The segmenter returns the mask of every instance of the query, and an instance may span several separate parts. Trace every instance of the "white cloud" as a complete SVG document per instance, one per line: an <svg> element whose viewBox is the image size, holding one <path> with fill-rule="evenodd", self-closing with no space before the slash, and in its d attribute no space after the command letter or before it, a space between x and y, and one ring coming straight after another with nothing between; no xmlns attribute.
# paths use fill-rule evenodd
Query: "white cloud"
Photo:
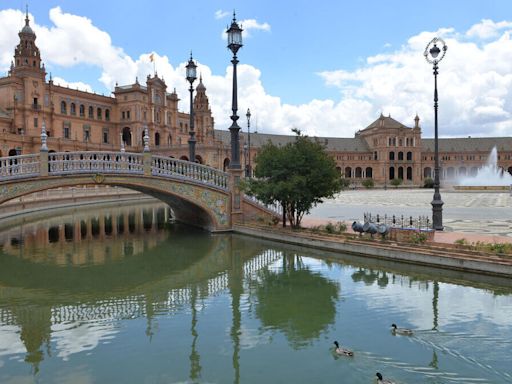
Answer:
<svg viewBox="0 0 512 384"><path fill-rule="evenodd" d="M503 21L498 23L484 20L465 31L444 28L434 32L421 32L411 37L398 48L392 47L368 57L354 70L340 69L318 73L325 86L337 88L340 96L333 99L315 99L300 105L285 104L278 96L269 94L262 83L260 70L248 64L239 64L238 69L239 115L244 115L247 108L251 108L253 126L261 132L288 133L293 126L307 134L321 136L352 137L356 131L365 127L383 112L412 127L415 113L420 115L424 136L433 137L433 79L432 68L424 59L423 54L426 44L435 36L443 37L449 47L445 59L441 62L438 76L440 136L473 136L512 135L512 42L510 38L512 22ZM109 35L94 25L89 18L65 13L57 7L50 10L51 27L41 26L32 19L31 24L38 37L37 41L45 62L71 68L86 65L99 69L101 73L99 80L111 91L117 82L121 85L134 83L136 76L143 85L148 74L152 74L155 68L159 75L165 79L170 91L175 87L181 99L180 110L188 111L188 86L185 79L185 62L172 64L167 56L154 52L154 64L149 59L149 53L142 54L137 58L129 57L122 48L114 46ZM214 74L206 64L198 62L198 68L206 87L217 128L226 129L230 126L232 70L230 64L222 74ZM4 10L0 12L0 70L7 71L18 39L17 32L23 24L24 14L18 11ZM245 32L270 31L270 24L245 19L242 23ZM89 89L87 84L77 82L68 84L74 88Z"/></svg>
<svg viewBox="0 0 512 384"><path fill-rule="evenodd" d="M258 30L268 32L270 32L271 28L270 24L266 23L268 22L260 23L254 19L245 19L240 22L241 28L243 28L244 32L244 37L248 37L252 36L250 31L254 30Z"/></svg>
<svg viewBox="0 0 512 384"><path fill-rule="evenodd" d="M474 25L466 32L466 36L474 38L483 39L487 39L496 37L500 32L500 30L510 28L512 27L512 22L504 21L496 23L493 21L488 19L484 19L479 23Z"/></svg>
<svg viewBox="0 0 512 384"><path fill-rule="evenodd" d="M222 19L226 17L230 14L230 12L221 10L217 10L215 13L215 19Z"/></svg>
<svg viewBox="0 0 512 384"><path fill-rule="evenodd" d="M67 88L75 89L88 92L93 92L93 91L92 87L88 84L81 82L68 82L65 80L59 77L54 77L53 80L54 84L57 85L64 87L69 87Z"/></svg>

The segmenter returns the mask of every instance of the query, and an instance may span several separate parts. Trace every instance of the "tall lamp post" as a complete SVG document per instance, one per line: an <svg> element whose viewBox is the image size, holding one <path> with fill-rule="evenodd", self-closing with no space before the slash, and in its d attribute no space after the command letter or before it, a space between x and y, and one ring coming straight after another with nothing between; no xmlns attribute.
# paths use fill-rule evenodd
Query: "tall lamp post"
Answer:
<svg viewBox="0 0 512 384"><path fill-rule="evenodd" d="M248 107L246 115L247 119L247 127L248 139L247 143L248 147L248 164L246 168L246 177L251 178L252 173L251 164L251 153L250 134L250 121L251 115L250 110Z"/></svg>
<svg viewBox="0 0 512 384"><path fill-rule="evenodd" d="M191 52L191 55L187 65L186 66L186 78L190 85L189 92L190 90L190 112L189 131L190 137L188 141L189 147L189 161L195 162L195 145L196 143L194 127L193 104L193 84L197 77L196 71L197 67L193 60Z"/></svg>
<svg viewBox="0 0 512 384"><path fill-rule="evenodd" d="M442 210L443 202L439 191L440 185L439 173L440 169L439 164L438 135L438 95L437 86L438 64L444 57L447 50L447 46L441 38L436 37L430 41L425 49L424 54L425 58L428 63L433 64L434 84L434 113L435 135L435 156L434 179L434 195L431 203L433 212L432 216L433 228L436 230L443 230L442 215ZM437 44L438 44L442 47L440 49Z"/></svg>
<svg viewBox="0 0 512 384"><path fill-rule="evenodd" d="M238 65L237 54L238 50L243 46L242 41L242 30L236 21L236 16L234 12L231 25L226 32L228 36L228 43L227 47L232 51L233 55L231 62L233 65L233 74L232 97L232 115L231 117L232 123L229 129L231 134L231 156L230 169L241 169L240 163L239 132L240 128L237 123L238 118L237 113L238 106L237 105L237 63Z"/></svg>

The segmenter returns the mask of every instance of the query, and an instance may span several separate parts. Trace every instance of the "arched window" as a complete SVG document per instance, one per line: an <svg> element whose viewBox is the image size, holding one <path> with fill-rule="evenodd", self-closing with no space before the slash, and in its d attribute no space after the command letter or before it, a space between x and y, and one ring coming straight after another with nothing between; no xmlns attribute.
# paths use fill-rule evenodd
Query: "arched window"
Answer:
<svg viewBox="0 0 512 384"><path fill-rule="evenodd" d="M460 167L458 173L459 176L466 176L467 172L466 168L464 167Z"/></svg>
<svg viewBox="0 0 512 384"><path fill-rule="evenodd" d="M404 160L403 152L399 151L401 152L398 152L398 160Z"/></svg>
<svg viewBox="0 0 512 384"><path fill-rule="evenodd" d="M347 178L352 178L352 172L351 167L345 167L345 172L344 177Z"/></svg>
<svg viewBox="0 0 512 384"><path fill-rule="evenodd" d="M94 117L94 109L91 105L88 109L88 118L93 119Z"/></svg>
<svg viewBox="0 0 512 384"><path fill-rule="evenodd" d="M404 171L403 167L398 167L398 178L403 180L404 178Z"/></svg>
<svg viewBox="0 0 512 384"><path fill-rule="evenodd" d="M229 158L225 158L223 164L223 171L226 171L229 167L230 163L230 159Z"/></svg>
<svg viewBox="0 0 512 384"><path fill-rule="evenodd" d="M97 119L102 119L102 110L101 108L97 108Z"/></svg>
<svg viewBox="0 0 512 384"><path fill-rule="evenodd" d="M391 161L395 160L395 154L392 150L392 152L389 152L389 160Z"/></svg>
<svg viewBox="0 0 512 384"><path fill-rule="evenodd" d="M79 111L80 117L84 117L85 115L85 107L82 103L79 108Z"/></svg>
<svg viewBox="0 0 512 384"><path fill-rule="evenodd" d="M395 167L390 167L389 170L389 179L391 180L395 179Z"/></svg>
<svg viewBox="0 0 512 384"><path fill-rule="evenodd" d="M337 172L340 174L341 174L341 167L337 166L339 167L336 167Z"/></svg>
<svg viewBox="0 0 512 384"><path fill-rule="evenodd" d="M412 176L413 170L412 172L412 167L407 167L407 180L412 180Z"/></svg>
<svg viewBox="0 0 512 384"><path fill-rule="evenodd" d="M70 106L70 114L72 115L76 115L76 107L75 103L71 103Z"/></svg>
<svg viewBox="0 0 512 384"><path fill-rule="evenodd" d="M371 178L373 177L372 173L372 169L371 167L367 167L365 170L365 174L366 178Z"/></svg>
<svg viewBox="0 0 512 384"><path fill-rule="evenodd" d="M356 167L355 172L355 177L357 178L361 178L362 176L362 168L360 167Z"/></svg>
<svg viewBox="0 0 512 384"><path fill-rule="evenodd" d="M105 119L106 121L110 121L110 111L111 110L107 109L105 111Z"/></svg>
<svg viewBox="0 0 512 384"><path fill-rule="evenodd" d="M448 167L447 170L447 178L449 179L453 179L455 176L455 169L452 167Z"/></svg>
<svg viewBox="0 0 512 384"><path fill-rule="evenodd" d="M159 146L160 144L160 135L157 131L155 134L155 146Z"/></svg>
<svg viewBox="0 0 512 384"><path fill-rule="evenodd" d="M424 171L423 174L424 178L432 178L432 169L430 167L426 167L425 169L424 167Z"/></svg>
<svg viewBox="0 0 512 384"><path fill-rule="evenodd" d="M132 141L131 132L129 127L124 127L122 133L122 139L125 144L125 145L130 146L132 145Z"/></svg>
<svg viewBox="0 0 512 384"><path fill-rule="evenodd" d="M61 113L63 114L67 114L67 105L65 101L62 101L61 104Z"/></svg>
<svg viewBox="0 0 512 384"><path fill-rule="evenodd" d="M408 153L407 151L406 158L408 161L412 161L412 152L409 151Z"/></svg>

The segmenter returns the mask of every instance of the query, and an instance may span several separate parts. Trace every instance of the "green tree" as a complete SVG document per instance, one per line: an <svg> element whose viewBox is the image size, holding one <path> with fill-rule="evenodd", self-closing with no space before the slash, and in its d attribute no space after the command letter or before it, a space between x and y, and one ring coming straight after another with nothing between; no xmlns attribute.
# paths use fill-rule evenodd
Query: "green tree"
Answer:
<svg viewBox="0 0 512 384"><path fill-rule="evenodd" d="M294 129L293 132L297 135L294 141L283 146L277 146L270 142L263 146L256 158L255 178L248 180L245 185L246 193L253 195L266 204L280 203L284 210L285 219L282 226L286 226L286 219L293 228L298 228L304 215L309 212L311 208L322 202L324 198L330 198L341 189L340 176L333 158L326 152L324 147L319 142L301 134L299 130Z"/></svg>

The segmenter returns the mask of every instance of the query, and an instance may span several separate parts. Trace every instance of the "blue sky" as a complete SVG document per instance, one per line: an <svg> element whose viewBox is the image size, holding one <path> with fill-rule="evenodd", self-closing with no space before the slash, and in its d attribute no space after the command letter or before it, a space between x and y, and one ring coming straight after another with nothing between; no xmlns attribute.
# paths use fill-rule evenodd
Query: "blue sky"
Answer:
<svg viewBox="0 0 512 384"><path fill-rule="evenodd" d="M371 123L382 111L410 126L416 113L420 115L424 135L432 136L432 70L422 57L423 48L433 36L442 36L450 47L440 69L440 119L443 136L461 136L512 135L512 94L509 90L512 63L509 59L512 4L509 0L395 1L266 1L234 1L200 0L192 2L174 1L34 1L29 7L47 70L63 82L108 94L116 81L125 84L152 71L147 55L155 51L157 69L171 89L176 87L183 100L180 108L188 110L183 66L191 49L200 66L218 129L228 127L231 80L230 54L222 37L234 9L244 28L244 46L239 53L240 67L240 110L251 108L262 132L287 133L294 126L312 135L331 136L349 136ZM25 2L5 0L0 4L0 19L9 17L10 23L0 23L0 49L0 71L6 72L23 20L22 14L7 13L8 9L24 10Z"/></svg>

